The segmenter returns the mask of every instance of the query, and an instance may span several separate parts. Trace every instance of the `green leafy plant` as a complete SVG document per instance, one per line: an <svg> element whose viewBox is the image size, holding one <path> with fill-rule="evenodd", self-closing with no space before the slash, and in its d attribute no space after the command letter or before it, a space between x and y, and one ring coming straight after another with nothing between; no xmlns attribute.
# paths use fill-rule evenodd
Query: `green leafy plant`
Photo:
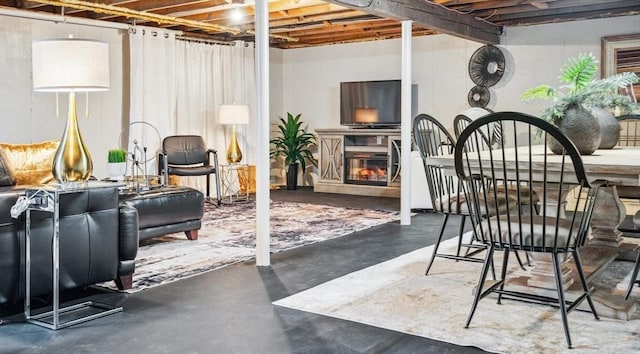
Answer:
<svg viewBox="0 0 640 354"><path fill-rule="evenodd" d="M280 122L278 128L280 135L270 140L270 142L273 146L270 152L270 157L275 158L282 156L285 158L285 162L286 166L300 162L303 172L306 168L306 162L310 162L317 167L317 160L313 157L312 147L316 144L317 140L315 135L306 131L301 120L301 113L294 117L291 113L287 113L287 119L279 117Z"/></svg>
<svg viewBox="0 0 640 354"><path fill-rule="evenodd" d="M560 80L567 84L555 89L548 85L543 84L526 90L522 95L523 100L554 98L554 104L542 112L540 117L554 124L559 125L569 107L573 105L582 105L586 108L593 107L599 107L612 109L618 107L622 112L633 110L633 103L625 96L618 94L618 89L638 82L638 77L635 73L627 72L618 74L602 79L594 79L598 69L598 60L590 53L588 54L581 54L576 58L570 58L564 65L561 70Z"/></svg>
<svg viewBox="0 0 640 354"><path fill-rule="evenodd" d="M123 149L112 149L108 151L108 163L117 163L126 162L126 151Z"/></svg>

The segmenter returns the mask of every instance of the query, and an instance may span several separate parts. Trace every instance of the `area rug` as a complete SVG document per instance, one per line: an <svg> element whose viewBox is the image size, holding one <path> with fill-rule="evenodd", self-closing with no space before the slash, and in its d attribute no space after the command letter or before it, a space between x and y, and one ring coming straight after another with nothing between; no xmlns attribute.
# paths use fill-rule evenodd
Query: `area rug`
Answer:
<svg viewBox="0 0 640 354"><path fill-rule="evenodd" d="M132 292L189 277L255 257L255 202L249 202L218 206L205 204L205 211L198 240L192 241L187 240L184 233L177 233L142 241L136 260ZM270 206L271 238L271 252L273 253L345 235L399 219L399 212L343 208L312 204L271 201ZM112 282L100 285L113 288Z"/></svg>
<svg viewBox="0 0 640 354"><path fill-rule="evenodd" d="M275 305L301 310L451 343L462 346L474 346L490 352L521 353L627 353L640 351L640 320L623 321L604 318L597 322L590 313L575 311L569 314L569 323L574 349L567 349L560 315L556 308L504 299L501 306L494 299L486 298L480 301L470 327L465 329L464 324L472 302L472 291L476 284L481 265L476 263L457 262L440 258L436 259L428 277L424 275L425 266L433 248L427 247L347 275L275 302ZM456 238L443 243L444 247L454 251ZM637 301L638 291L634 291ZM624 282L629 278L618 280Z"/></svg>

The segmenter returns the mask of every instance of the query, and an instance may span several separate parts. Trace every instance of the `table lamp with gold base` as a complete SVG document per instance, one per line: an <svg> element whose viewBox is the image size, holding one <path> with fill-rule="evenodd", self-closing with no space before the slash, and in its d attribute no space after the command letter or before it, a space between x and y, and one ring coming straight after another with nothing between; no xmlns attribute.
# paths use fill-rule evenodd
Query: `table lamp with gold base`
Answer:
<svg viewBox="0 0 640 354"><path fill-rule="evenodd" d="M44 40L34 42L32 48L33 82L35 91L52 92L69 92L69 108L67 122L60 143L53 160L52 171L54 178L60 183L84 182L90 178L93 170L93 163L89 152L80 133L77 117L76 100L76 92L103 91L109 90L109 56L107 43L93 40L83 39L68 38Z"/></svg>
<svg viewBox="0 0 640 354"><path fill-rule="evenodd" d="M237 105L221 105L219 111L219 124L233 125L231 140L227 150L227 162L230 164L238 164L242 159L242 152L241 152L236 133L236 124L249 124L249 107L246 105Z"/></svg>

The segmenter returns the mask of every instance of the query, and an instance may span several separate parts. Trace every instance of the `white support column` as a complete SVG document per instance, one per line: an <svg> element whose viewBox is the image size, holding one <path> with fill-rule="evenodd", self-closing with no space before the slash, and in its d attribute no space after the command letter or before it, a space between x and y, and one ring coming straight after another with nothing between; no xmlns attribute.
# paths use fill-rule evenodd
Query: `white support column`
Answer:
<svg viewBox="0 0 640 354"><path fill-rule="evenodd" d="M402 66L401 89L401 169L401 216L400 225L411 225L411 220L410 190L411 182L411 126L412 118L411 113L412 97L411 93L412 75L412 20L402 21Z"/></svg>
<svg viewBox="0 0 640 354"><path fill-rule="evenodd" d="M269 178L270 165L269 160L269 128L270 124L269 111L269 40L268 35L269 31L268 0L255 0L255 31L256 53L255 59L257 124L256 161L256 266L270 266L270 226L269 203L270 199Z"/></svg>

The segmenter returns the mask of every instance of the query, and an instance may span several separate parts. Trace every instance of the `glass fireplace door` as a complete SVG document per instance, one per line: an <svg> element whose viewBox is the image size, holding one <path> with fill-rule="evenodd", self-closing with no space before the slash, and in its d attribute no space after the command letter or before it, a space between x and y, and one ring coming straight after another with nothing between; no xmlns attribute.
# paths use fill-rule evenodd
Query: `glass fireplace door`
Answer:
<svg viewBox="0 0 640 354"><path fill-rule="evenodd" d="M372 185L381 186L386 186L388 179L388 157L386 153L382 152L345 152L345 183L352 184Z"/></svg>

